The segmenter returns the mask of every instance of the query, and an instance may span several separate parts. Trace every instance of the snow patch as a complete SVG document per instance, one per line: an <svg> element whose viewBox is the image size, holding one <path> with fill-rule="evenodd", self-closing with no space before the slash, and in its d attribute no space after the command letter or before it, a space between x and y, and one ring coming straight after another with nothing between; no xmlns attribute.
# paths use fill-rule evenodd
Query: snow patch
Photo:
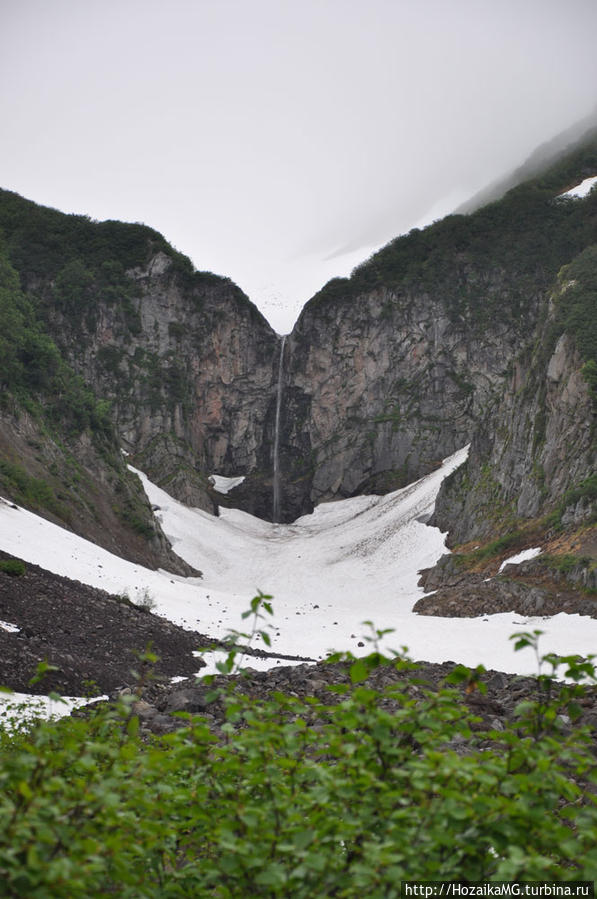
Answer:
<svg viewBox="0 0 597 899"><path fill-rule="evenodd" d="M21 628L11 623L4 621L0 620L0 628L8 632L13 633L19 633Z"/></svg>
<svg viewBox="0 0 597 899"><path fill-rule="evenodd" d="M587 196L597 182L597 174L596 176L592 176L585 179L580 183L566 192L558 195L558 198L562 198L581 199Z"/></svg>
<svg viewBox="0 0 597 899"><path fill-rule="evenodd" d="M213 485L215 490L220 493L227 494L231 490L242 483L245 479L245 476L229 477L214 474L209 476L209 480Z"/></svg>
<svg viewBox="0 0 597 899"><path fill-rule="evenodd" d="M244 669L251 669L257 671L265 671L276 667L294 664L286 659L271 656L265 657L261 657L249 655L243 655L241 651L238 651L235 660L235 666ZM197 677L209 675L219 674L220 672L217 665L226 661L228 657L228 653L223 650L214 650L209 652L193 653L201 657L206 664L197 673ZM310 664L305 661L304 664Z"/></svg>
<svg viewBox="0 0 597 899"><path fill-rule="evenodd" d="M62 697L58 698L13 692L1 692L0 697L0 725L10 730L18 724L28 723L40 719L58 718L68 715L75 709L95 701L109 699L106 695L90 699L81 697Z"/></svg>
<svg viewBox="0 0 597 899"><path fill-rule="evenodd" d="M503 561L500 566L498 573L502 572L506 565L514 564L515 565L534 558L538 556L543 550L539 547L527 549Z"/></svg>

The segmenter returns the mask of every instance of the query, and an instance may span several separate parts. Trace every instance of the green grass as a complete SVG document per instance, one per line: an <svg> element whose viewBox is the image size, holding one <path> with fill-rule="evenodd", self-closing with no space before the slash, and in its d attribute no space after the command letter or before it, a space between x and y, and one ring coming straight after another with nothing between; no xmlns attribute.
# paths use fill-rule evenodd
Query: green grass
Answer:
<svg viewBox="0 0 597 899"><path fill-rule="evenodd" d="M564 554L560 555L550 554L543 554L537 558L539 563L564 575L568 574L578 567L588 567L591 563L591 559L586 556L579 556L572 554Z"/></svg>
<svg viewBox="0 0 597 899"><path fill-rule="evenodd" d="M6 458L0 457L0 483L15 501L31 509L48 511L65 521L70 521L70 516L68 510L57 498L53 488L43 479L31 476L21 465Z"/></svg>
<svg viewBox="0 0 597 899"><path fill-rule="evenodd" d="M0 571L12 577L16 577L24 575L26 570L26 565L20 560L10 559L8 560L0 560Z"/></svg>

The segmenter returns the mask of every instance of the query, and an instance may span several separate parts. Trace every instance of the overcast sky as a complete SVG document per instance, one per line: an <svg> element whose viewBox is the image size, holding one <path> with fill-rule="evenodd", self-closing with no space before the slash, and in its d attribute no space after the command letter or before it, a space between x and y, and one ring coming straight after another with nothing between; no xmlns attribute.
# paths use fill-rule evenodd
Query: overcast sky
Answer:
<svg viewBox="0 0 597 899"><path fill-rule="evenodd" d="M597 103L597 0L0 0L0 184L40 203L93 216L144 222L160 231L199 268L230 276L249 294L279 332L288 332L302 304L332 276L344 274L393 236L446 213L495 178L522 163L536 146L591 112Z"/></svg>

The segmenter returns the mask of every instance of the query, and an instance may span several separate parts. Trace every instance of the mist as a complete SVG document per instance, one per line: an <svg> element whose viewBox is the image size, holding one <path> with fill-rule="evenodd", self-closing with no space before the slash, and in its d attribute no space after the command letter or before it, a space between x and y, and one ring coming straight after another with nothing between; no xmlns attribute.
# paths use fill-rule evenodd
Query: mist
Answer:
<svg viewBox="0 0 597 899"><path fill-rule="evenodd" d="M4 0L0 14L0 107L5 134L0 149L2 185L40 203L102 219L141 221L159 230L200 269L228 275L242 287L281 333L289 330L302 304L332 276L342 275L391 238L452 211L486 185L520 165L538 146L595 109L597 77L597 4L592 0L468 0L407 2L403 0L303 0L301 4L279 0L170 0L85 0Z"/></svg>

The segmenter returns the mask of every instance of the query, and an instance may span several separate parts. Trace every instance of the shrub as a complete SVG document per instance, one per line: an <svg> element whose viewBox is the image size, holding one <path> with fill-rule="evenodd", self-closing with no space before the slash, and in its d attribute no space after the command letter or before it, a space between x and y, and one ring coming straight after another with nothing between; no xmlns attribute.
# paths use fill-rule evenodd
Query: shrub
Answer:
<svg viewBox="0 0 597 899"><path fill-rule="evenodd" d="M475 733L478 722L466 707L455 682L466 680L467 690L482 689L482 670L455 669L450 682L438 691L427 690L416 678L416 667L406 660L373 653L365 659L350 660L352 685L331 702L277 695L262 703L234 694L224 695L227 719L218 737L203 717L184 715L178 732L149 743L139 737L134 695L80 717L39 725L30 732L5 737L0 772L0 869L6 895L68 897L256 897L396 897L403 879L588 880L597 876L597 803L590 789L583 795L584 784L595 780L595 762L583 731L562 732L557 719L564 709L573 718L582 678L595 679L591 663L572 658L564 659L572 684L559 692L553 689L553 673L537 678L537 701L520 704L515 723L502 732ZM403 679L379 691L366 685L368 672L379 665L397 666ZM537 633L517 635L517 645L537 648ZM554 673L561 661L550 655Z"/></svg>
<svg viewBox="0 0 597 899"><path fill-rule="evenodd" d="M152 523L150 511L139 505L135 505L134 500L128 500L123 507L115 507L115 511L118 516L125 526L129 528L145 540L151 540L155 535L155 528Z"/></svg>

